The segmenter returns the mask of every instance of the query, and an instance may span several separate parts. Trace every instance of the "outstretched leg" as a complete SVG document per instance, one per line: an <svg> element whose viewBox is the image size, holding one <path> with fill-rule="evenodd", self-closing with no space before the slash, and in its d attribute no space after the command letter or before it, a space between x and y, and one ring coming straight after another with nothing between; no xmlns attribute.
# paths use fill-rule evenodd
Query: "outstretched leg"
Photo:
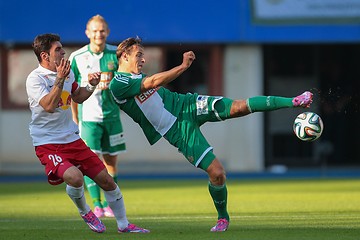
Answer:
<svg viewBox="0 0 360 240"><path fill-rule="evenodd" d="M244 116L254 112L259 112L272 111L284 108L301 107L305 108L309 108L312 102L313 94L307 91L302 94L298 96L291 98L276 96L260 96L252 97L246 100L234 100L231 107L230 114L231 118Z"/></svg>
<svg viewBox="0 0 360 240"><path fill-rule="evenodd" d="M300 107L309 107L312 102L312 93L308 92L305 92L297 97L291 98L272 96L259 96L250 98L246 100L232 100L227 98L223 98L220 100L215 102L214 107L214 112L218 119L236 118L237 117L245 116L253 112L260 112L271 111L283 108ZM226 177L224 169L219 160L216 157L207 168L202 163L204 160L200 163L199 167L203 169L208 173L209 179L209 191L212 198L218 214L218 220L216 225L210 230L215 232L222 231L226 231L228 227L230 219L227 210L227 198Z"/></svg>

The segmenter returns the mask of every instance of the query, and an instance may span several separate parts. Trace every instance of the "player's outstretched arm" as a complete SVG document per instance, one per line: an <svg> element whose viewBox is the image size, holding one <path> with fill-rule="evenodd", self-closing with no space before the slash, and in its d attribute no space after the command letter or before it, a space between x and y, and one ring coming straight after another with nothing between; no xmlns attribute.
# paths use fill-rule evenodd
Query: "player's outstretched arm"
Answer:
<svg viewBox="0 0 360 240"><path fill-rule="evenodd" d="M195 59L195 55L192 51L188 51L183 54L183 63L167 71L161 72L145 78L144 79L142 83L141 90L143 92L156 87L165 85L170 82L177 78L179 76L190 67L192 63Z"/></svg>
<svg viewBox="0 0 360 240"><path fill-rule="evenodd" d="M87 86L78 88L77 90L72 93L72 100L76 103L82 103L87 99L89 98L96 88L96 86L100 81L101 72L97 72L95 73L89 74L89 82Z"/></svg>

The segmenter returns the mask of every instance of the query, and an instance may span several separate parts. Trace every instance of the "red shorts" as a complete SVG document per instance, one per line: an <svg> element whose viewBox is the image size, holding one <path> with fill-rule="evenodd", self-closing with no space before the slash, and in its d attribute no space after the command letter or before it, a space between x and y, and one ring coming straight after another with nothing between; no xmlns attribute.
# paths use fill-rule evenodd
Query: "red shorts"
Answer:
<svg viewBox="0 0 360 240"><path fill-rule="evenodd" d="M105 166L95 153L91 151L89 147L84 143L82 139L80 139L73 142L65 144L47 144L34 147L36 154L40 161L45 167L45 171L48 177L48 182L53 185L57 185L64 182L63 177L64 172L70 167L75 166L85 175L93 179L98 174L105 168Z"/></svg>

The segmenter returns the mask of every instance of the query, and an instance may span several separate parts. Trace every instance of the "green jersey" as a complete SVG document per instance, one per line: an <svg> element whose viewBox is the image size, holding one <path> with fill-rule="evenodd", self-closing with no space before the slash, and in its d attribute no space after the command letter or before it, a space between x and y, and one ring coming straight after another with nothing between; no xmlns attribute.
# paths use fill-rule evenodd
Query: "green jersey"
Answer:
<svg viewBox="0 0 360 240"><path fill-rule="evenodd" d="M141 94L141 83L145 75L143 74L136 75L125 73L115 72L115 77L111 82L109 87L115 99L118 103L121 109L131 117L135 122L139 124L150 144L156 143L161 137L165 135L175 122L182 108L186 95L170 91L165 88L161 87L155 89L151 89Z"/></svg>
<svg viewBox="0 0 360 240"><path fill-rule="evenodd" d="M85 101L81 104L78 105L79 121L100 122L111 121L120 119L120 111L108 88L114 74L118 67L118 63L116 55L116 46L105 44L107 45L102 53L98 54L91 52L89 44L74 52L70 56L71 68L74 73L76 80L80 86L86 86L88 83L88 74L96 72L101 72L101 80L93 94Z"/></svg>

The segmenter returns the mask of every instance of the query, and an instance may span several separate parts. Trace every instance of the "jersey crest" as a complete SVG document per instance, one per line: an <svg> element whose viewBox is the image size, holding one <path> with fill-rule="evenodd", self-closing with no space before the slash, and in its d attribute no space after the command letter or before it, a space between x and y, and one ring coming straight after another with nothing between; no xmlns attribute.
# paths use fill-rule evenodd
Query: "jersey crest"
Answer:
<svg viewBox="0 0 360 240"><path fill-rule="evenodd" d="M107 66L110 71L114 71L115 69L115 65L114 61L108 61Z"/></svg>

